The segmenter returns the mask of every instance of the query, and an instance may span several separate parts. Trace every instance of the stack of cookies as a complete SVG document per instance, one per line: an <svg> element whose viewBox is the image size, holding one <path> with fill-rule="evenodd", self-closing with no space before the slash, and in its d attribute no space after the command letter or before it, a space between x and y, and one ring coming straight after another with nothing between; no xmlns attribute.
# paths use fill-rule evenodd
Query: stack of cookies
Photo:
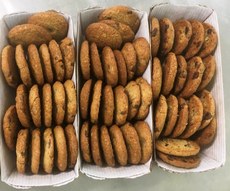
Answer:
<svg viewBox="0 0 230 191"><path fill-rule="evenodd" d="M153 62L152 65L152 87L155 111L154 118L156 146L158 157L168 164L183 168L194 168L198 166L200 162L199 153L200 149L209 146L213 141L215 137L217 127L215 113L215 102L210 90L210 83L214 77L216 66L215 59L213 55L217 45L218 39L216 31L213 26L207 23L203 23L197 20L178 20L173 23L170 19L166 18L159 20L154 17L151 20L151 42Z"/></svg>
<svg viewBox="0 0 230 191"><path fill-rule="evenodd" d="M150 57L150 46L147 40L142 37L135 38L135 35L138 30L140 23L140 19L136 13L129 7L121 6L114 6L106 9L99 14L97 22L89 24L85 31L85 40L82 42L80 50L80 64L82 84L80 95L80 113L82 126L80 131L80 143L83 160L88 163L93 163L100 166L109 166L113 167L117 165L138 164L146 163L152 157L152 138L151 131L148 124L143 120L148 116L150 107L152 103L152 91L151 86L146 79L142 77L148 65ZM139 131L139 128L143 128L143 132Z"/></svg>
<svg viewBox="0 0 230 191"><path fill-rule="evenodd" d="M75 84L72 80L74 69L75 53L73 41L67 37L68 27L68 23L64 16L54 11L46 11L48 12L35 13L28 19L28 23L15 26L9 31L8 35L9 45L5 46L2 51L2 71L8 85L16 90L15 104L11 105L6 111L3 120L3 132L6 145L12 151L16 153L16 168L19 173L24 173L29 171L37 175L42 168L45 173L52 173L54 170L54 163L56 163L57 170L64 171L75 166L78 154L78 143L75 128L73 125L77 111L77 105Z"/></svg>

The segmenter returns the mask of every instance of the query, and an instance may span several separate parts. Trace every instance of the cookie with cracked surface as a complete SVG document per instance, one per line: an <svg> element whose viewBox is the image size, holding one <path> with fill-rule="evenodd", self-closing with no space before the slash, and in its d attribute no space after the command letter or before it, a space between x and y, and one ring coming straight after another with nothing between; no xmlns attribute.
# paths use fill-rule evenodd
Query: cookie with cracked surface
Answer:
<svg viewBox="0 0 230 191"><path fill-rule="evenodd" d="M150 31L151 37L151 47L152 57L156 57L157 56L160 44L160 27L159 20L157 18L153 17L152 16L151 23L151 27Z"/></svg>
<svg viewBox="0 0 230 191"><path fill-rule="evenodd" d="M156 57L153 58L152 67L152 71L151 84L152 88L153 100L157 100L157 99L159 96L161 91L162 83L162 66L160 60Z"/></svg>
<svg viewBox="0 0 230 191"><path fill-rule="evenodd" d="M89 42L85 40L85 41L82 42L80 52L80 63L81 73L84 80L86 80L90 79L90 57Z"/></svg>
<svg viewBox="0 0 230 191"><path fill-rule="evenodd" d="M31 168L31 172L34 174L38 174L39 169L40 165L41 148L41 134L39 129L37 128L33 130L31 134L31 162L30 166Z"/></svg>
<svg viewBox="0 0 230 191"><path fill-rule="evenodd" d="M52 92L51 85L47 83L42 87L42 104L43 112L42 110L43 119L43 123L45 127L51 127L52 121L52 112L53 108L52 101Z"/></svg>

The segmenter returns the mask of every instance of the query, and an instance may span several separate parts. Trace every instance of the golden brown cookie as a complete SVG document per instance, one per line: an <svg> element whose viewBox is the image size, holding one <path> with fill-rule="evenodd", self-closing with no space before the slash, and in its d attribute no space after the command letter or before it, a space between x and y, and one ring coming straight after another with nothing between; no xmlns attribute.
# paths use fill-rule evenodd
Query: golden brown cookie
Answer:
<svg viewBox="0 0 230 191"><path fill-rule="evenodd" d="M157 57L155 57L153 58L152 67L152 73L151 82L152 88L153 100L155 100L159 97L162 85L162 67L160 61Z"/></svg>
<svg viewBox="0 0 230 191"><path fill-rule="evenodd" d="M16 166L18 173L22 173L23 174L25 173L28 160L28 156L29 136L29 130L27 129L21 129L18 134L17 136L16 147Z"/></svg>
<svg viewBox="0 0 230 191"><path fill-rule="evenodd" d="M44 79L42 67L41 62L38 51L37 47L33 44L30 44L28 47L28 53L30 68L33 76L37 84L41 86L44 84Z"/></svg>
<svg viewBox="0 0 230 191"><path fill-rule="evenodd" d="M20 84L17 88L16 93L16 99L15 97L16 105L16 109L18 117L20 122L23 127L30 128L31 122L31 118L29 109L28 96L28 91L25 85L24 84Z"/></svg>
<svg viewBox="0 0 230 191"><path fill-rule="evenodd" d="M97 124L98 122L99 112L101 99L102 89L102 81L100 80L98 80L95 84L93 89L92 100L90 108L90 117L91 121L93 124Z"/></svg>
<svg viewBox="0 0 230 191"><path fill-rule="evenodd" d="M102 59L104 71L106 82L107 84L112 86L113 87L117 85L118 81L118 73L117 64L115 58L115 57L111 48L107 46L103 48L102 53Z"/></svg>
<svg viewBox="0 0 230 191"><path fill-rule="evenodd" d="M85 40L85 41L82 42L80 52L80 61L81 73L84 80L86 80L90 79L90 57L89 46L89 42Z"/></svg>
<svg viewBox="0 0 230 191"><path fill-rule="evenodd" d="M66 100L64 87L62 83L58 81L57 81L53 84L52 91L53 89L52 95L53 93L53 116L55 124L60 125L61 125L64 119L66 108Z"/></svg>
<svg viewBox="0 0 230 191"><path fill-rule="evenodd" d="M160 27L159 20L157 18L153 17L152 16L151 23L150 31L151 39L151 44L152 56L153 58L156 57L159 49L160 43Z"/></svg>
<svg viewBox="0 0 230 191"><path fill-rule="evenodd" d="M135 123L134 126L137 133L140 141L142 157L141 158L140 163L143 164L149 161L152 156L153 150L153 146L152 133L149 126L147 122L143 121L139 121Z"/></svg>
<svg viewBox="0 0 230 191"><path fill-rule="evenodd" d="M41 148L41 139L40 130L37 128L33 130L31 134L31 157L30 162L31 160L30 168L31 166L31 172L34 174L38 174L39 169L40 165Z"/></svg>
<svg viewBox="0 0 230 191"><path fill-rule="evenodd" d="M100 140L101 146L103 153L104 158L106 163L107 163L108 166L113 167L115 166L115 159L112 145L108 129L104 124L100 129Z"/></svg>
<svg viewBox="0 0 230 191"><path fill-rule="evenodd" d="M65 121L67 123L73 123L75 119L75 117L77 113L77 96L74 82L71 80L66 80L64 84L65 91L66 95L66 104Z"/></svg>
<svg viewBox="0 0 230 191"><path fill-rule="evenodd" d="M22 79L23 84L25 84L29 89L32 85L32 80L31 76L32 77L30 72L28 62L27 62L23 47L20 43L19 45L16 46L15 53L15 57L17 66L19 70L21 81Z"/></svg>
<svg viewBox="0 0 230 191"><path fill-rule="evenodd" d="M52 111L53 107L52 102L52 92L51 85L47 83L42 87L42 106L43 110L42 112L43 118L43 122L45 127L51 127L52 121Z"/></svg>
<svg viewBox="0 0 230 191"><path fill-rule="evenodd" d="M33 85L30 90L29 93L29 106L30 112L33 122L36 128L37 127L41 127L41 104L39 92L38 85Z"/></svg>
<svg viewBox="0 0 230 191"><path fill-rule="evenodd" d="M119 164L119 165L123 166L127 165L128 157L127 149L126 147L124 138L121 129L116 125L112 125L114 126L110 127L109 131L112 144L116 160Z"/></svg>
<svg viewBox="0 0 230 191"><path fill-rule="evenodd" d="M74 168L77 161L78 153L78 143L75 129L73 125L71 124L70 124L65 127L65 133L67 145L68 153L68 168Z"/></svg>
<svg viewBox="0 0 230 191"><path fill-rule="evenodd" d="M156 141L156 149L161 152L167 154L177 156L183 156L183 157L196 155L199 153L200 149L199 145L195 142L190 140L177 139L167 138L163 138L165 139L160 139Z"/></svg>
<svg viewBox="0 0 230 191"><path fill-rule="evenodd" d="M60 47L55 40L51 40L49 43L49 49L51 57L53 69L54 69L54 72L56 80L63 82L64 81L65 73L65 66L64 64L62 55Z"/></svg>

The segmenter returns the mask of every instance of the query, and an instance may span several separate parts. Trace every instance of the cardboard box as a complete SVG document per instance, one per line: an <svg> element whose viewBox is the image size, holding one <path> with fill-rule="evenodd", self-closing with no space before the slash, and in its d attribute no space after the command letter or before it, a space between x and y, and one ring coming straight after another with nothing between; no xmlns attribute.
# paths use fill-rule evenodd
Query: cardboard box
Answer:
<svg viewBox="0 0 230 191"><path fill-rule="evenodd" d="M73 170L69 170L65 172L59 173L60 172L55 172L49 175L44 173L36 175L29 174L27 173L23 175L17 173L15 162L16 160L14 152L9 151L5 144L2 129L2 122L4 114L6 110L10 105L15 103L15 89L10 88L5 81L2 71L0 73L0 106L1 104L0 111L1 126L0 131L0 145L1 167L1 180L12 187L25 189L34 186L60 186L68 183L72 181L80 175L78 171L79 167L79 157L77 164ZM6 15L2 18L0 25L0 51L6 45L8 44L7 37L8 32L13 26L27 22L28 17L32 15L32 13L26 13L17 13ZM67 20L69 24L68 37L72 38L74 43L74 36L73 25L71 17L68 15L63 14ZM76 115L74 124L77 132L78 132L78 119ZM73 79L76 86L76 67L74 70Z"/></svg>
<svg viewBox="0 0 230 191"><path fill-rule="evenodd" d="M213 9L201 6L172 5L170 4L161 4L151 7L149 15L149 20L153 16L159 19L166 17L174 21L181 19L196 19L203 22L209 23L214 26L218 34L218 39L219 39L215 54L214 54L216 61L216 71L214 83L209 86L212 94L214 96L216 104L217 129L217 135L212 145L205 149L200 153L201 161L200 165L196 168L187 170L187 169L178 168L168 165L160 160L156 159L157 165L168 171L173 172L181 173L194 172L202 172L218 168L224 165L226 158L226 153L225 130L225 118L224 103L223 82L222 67L221 56L220 43L218 22L216 13Z"/></svg>
<svg viewBox="0 0 230 191"><path fill-rule="evenodd" d="M81 172L92 178L96 179L117 178L133 178L141 176L151 172L151 158L146 164L142 165L135 165L123 167L118 167L114 168L108 167L99 167L95 165L86 164L82 160L81 164L80 168ZM97 21L98 16L104 9L105 8L94 7L92 8L81 11L78 15L78 27L77 25L78 31L77 42L78 54L82 41L85 39L84 34L86 28L89 24ZM135 37L140 37L140 36L144 37L150 42L149 34L148 21L148 16L146 12L138 11L139 10L134 10L139 16L141 20L141 24L139 29ZM144 78L148 80L149 83L151 83L151 61L149 61L149 63L148 67L143 76ZM150 108L150 111L148 116L146 120L150 126L150 127L152 131L152 108ZM79 81L81 85L79 85L79 93L82 83L80 77L81 75L79 69L78 72L78 81ZM79 53L78 55L77 63L79 67Z"/></svg>

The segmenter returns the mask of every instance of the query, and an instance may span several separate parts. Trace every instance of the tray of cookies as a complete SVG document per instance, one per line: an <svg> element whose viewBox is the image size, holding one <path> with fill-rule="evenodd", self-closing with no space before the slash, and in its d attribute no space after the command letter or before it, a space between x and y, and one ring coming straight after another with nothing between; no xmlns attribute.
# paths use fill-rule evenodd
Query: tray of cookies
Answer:
<svg viewBox="0 0 230 191"><path fill-rule="evenodd" d="M78 159L78 128L76 86L75 43L72 20L70 16L53 10L36 13L17 13L6 15L2 18L0 27L1 31L0 43L1 53L1 63L0 82L1 86L0 97L0 106L1 104L0 116L2 121L0 130L1 138L1 180L6 183L16 188L28 188L34 186L46 186L50 185L55 186L66 184L78 177L79 160Z"/></svg>
<svg viewBox="0 0 230 191"><path fill-rule="evenodd" d="M152 67L152 86L154 103L154 136L156 145L156 161L159 166L171 172L183 173L190 172L201 172L217 168L224 165L226 156L225 129L225 122L224 101L221 56L219 37L219 32L217 16L214 10L203 6L185 6L166 4L161 4L151 7L149 15L152 57L153 58Z"/></svg>

